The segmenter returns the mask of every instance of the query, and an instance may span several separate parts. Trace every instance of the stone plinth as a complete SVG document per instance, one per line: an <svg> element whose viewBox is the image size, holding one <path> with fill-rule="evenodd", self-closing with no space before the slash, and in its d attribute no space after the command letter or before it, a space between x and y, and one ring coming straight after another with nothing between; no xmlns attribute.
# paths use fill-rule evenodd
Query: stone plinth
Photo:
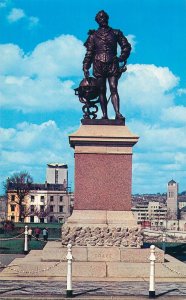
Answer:
<svg viewBox="0 0 186 300"><path fill-rule="evenodd" d="M117 211L97 210L74 210L72 215L68 218L67 222L65 225L71 224L73 226L82 226L84 227L89 226L94 227L98 226L103 227L108 226L119 227L123 226L121 227L129 228L136 227L136 220L132 212L130 211Z"/></svg>
<svg viewBox="0 0 186 300"><path fill-rule="evenodd" d="M62 229L62 246L65 247L70 242L74 248L75 246L87 247L89 262L93 256L89 255L94 247L101 247L109 254L105 256L105 260L111 256L111 251L113 257L117 252L120 258L120 252L119 248L129 247L140 248L142 244L142 236L135 219L131 211L131 193L132 171L132 147L138 142L138 137L130 132L128 128L124 124L122 120L86 120L74 134L71 134L69 138L71 147L75 148L75 201L73 214L64 225ZM99 251L95 250L96 252L94 261L99 258ZM117 249L109 250L108 247L117 247ZM116 261L120 261L119 257Z"/></svg>
<svg viewBox="0 0 186 300"><path fill-rule="evenodd" d="M69 140L71 146L75 148L75 204L74 206L75 210L91 210L124 211L130 211L131 207L131 192L132 170L132 147L138 142L138 137L130 132L126 125L82 125L76 133L70 135Z"/></svg>

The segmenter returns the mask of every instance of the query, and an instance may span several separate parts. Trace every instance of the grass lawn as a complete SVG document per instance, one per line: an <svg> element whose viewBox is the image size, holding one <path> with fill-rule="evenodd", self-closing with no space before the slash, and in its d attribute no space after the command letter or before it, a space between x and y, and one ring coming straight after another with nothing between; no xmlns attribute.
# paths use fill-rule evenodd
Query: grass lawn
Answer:
<svg viewBox="0 0 186 300"><path fill-rule="evenodd" d="M32 234L34 235L34 231L37 226L41 229L40 240L38 241L33 238L32 239L29 243L28 248L29 246L29 250L37 250L43 249L46 243L42 240L42 229L46 227L48 228L48 232L49 240L57 240L61 238L61 228L62 224L56 223L15 223L15 228L12 230L5 231L3 228L2 224L0 224L0 254L20 254L24 253L24 230L25 225L32 228L33 232ZM20 237L19 235L22 233L23 233Z"/></svg>
<svg viewBox="0 0 186 300"><path fill-rule="evenodd" d="M12 240L4 241L0 240L0 254L20 254L24 253L24 239L16 239ZM28 244L28 249L31 250L38 250L43 249L43 248L46 244L46 242L42 241L38 241L34 239L32 239Z"/></svg>

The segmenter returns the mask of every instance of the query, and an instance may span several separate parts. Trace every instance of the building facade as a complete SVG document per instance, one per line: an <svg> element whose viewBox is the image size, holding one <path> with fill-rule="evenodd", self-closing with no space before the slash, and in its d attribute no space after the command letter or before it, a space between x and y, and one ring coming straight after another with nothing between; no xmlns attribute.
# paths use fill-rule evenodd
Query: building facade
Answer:
<svg viewBox="0 0 186 300"><path fill-rule="evenodd" d="M167 187L167 210L169 215L169 219L177 219L178 217L178 185L172 178L172 180L168 182Z"/></svg>
<svg viewBox="0 0 186 300"><path fill-rule="evenodd" d="M131 209L137 221L137 223L142 225L142 227L148 227L152 228L154 227L161 228L165 225L164 224L163 220L165 220L167 215L167 208L159 205L161 204L158 202L149 201L149 203L143 204L139 204L134 207Z"/></svg>
<svg viewBox="0 0 186 300"><path fill-rule="evenodd" d="M31 222L38 223L59 222L64 223L69 216L71 215L73 207L74 195L73 193L68 193L65 188L61 185L41 184L33 184L31 189L27 195L25 195L22 207L22 221L30 223ZM14 190L8 190L8 211L7 218L15 222L19 222L20 211L20 207L18 204L18 198Z"/></svg>

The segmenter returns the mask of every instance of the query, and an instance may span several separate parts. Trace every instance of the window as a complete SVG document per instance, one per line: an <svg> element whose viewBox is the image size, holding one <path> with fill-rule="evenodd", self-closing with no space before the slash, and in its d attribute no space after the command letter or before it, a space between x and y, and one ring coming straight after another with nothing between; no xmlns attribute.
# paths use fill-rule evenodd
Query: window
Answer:
<svg viewBox="0 0 186 300"><path fill-rule="evenodd" d="M64 201L63 200L63 196L60 196L60 202Z"/></svg>
<svg viewBox="0 0 186 300"><path fill-rule="evenodd" d="M11 221L14 221L15 220L15 216L11 216Z"/></svg>
<svg viewBox="0 0 186 300"><path fill-rule="evenodd" d="M58 222L60 223L64 223L64 218L58 218Z"/></svg>
<svg viewBox="0 0 186 300"><path fill-rule="evenodd" d="M26 209L26 206L24 205L22 205L20 209L22 213L25 213Z"/></svg>
<svg viewBox="0 0 186 300"><path fill-rule="evenodd" d="M44 223L44 218L40 218L40 223Z"/></svg>
<svg viewBox="0 0 186 300"><path fill-rule="evenodd" d="M30 216L30 222L34 223L34 216Z"/></svg>
<svg viewBox="0 0 186 300"><path fill-rule="evenodd" d="M11 212L14 212L15 210L15 205L11 205L10 208L11 206Z"/></svg>
<svg viewBox="0 0 186 300"><path fill-rule="evenodd" d="M53 201L54 200L54 196L50 196L50 201Z"/></svg>
<svg viewBox="0 0 186 300"><path fill-rule="evenodd" d="M51 204L50 208L50 212L53 212L53 206Z"/></svg>
<svg viewBox="0 0 186 300"><path fill-rule="evenodd" d="M35 196L33 195L31 195L31 202L34 202Z"/></svg>
<svg viewBox="0 0 186 300"><path fill-rule="evenodd" d="M55 184L58 184L58 169L55 169Z"/></svg>
<svg viewBox="0 0 186 300"><path fill-rule="evenodd" d="M44 196L41 196L40 200L42 201L40 202L44 202Z"/></svg>
<svg viewBox="0 0 186 300"><path fill-rule="evenodd" d="M44 205L40 205L40 211L43 212L44 210Z"/></svg>
<svg viewBox="0 0 186 300"><path fill-rule="evenodd" d="M63 206L59 206L59 212L63 212Z"/></svg>
<svg viewBox="0 0 186 300"><path fill-rule="evenodd" d="M11 201L15 201L15 195L11 195Z"/></svg>
<svg viewBox="0 0 186 300"><path fill-rule="evenodd" d="M34 205L31 205L30 207L31 213L34 213Z"/></svg>
<svg viewBox="0 0 186 300"><path fill-rule="evenodd" d="M53 216L50 216L50 222L53 222Z"/></svg>

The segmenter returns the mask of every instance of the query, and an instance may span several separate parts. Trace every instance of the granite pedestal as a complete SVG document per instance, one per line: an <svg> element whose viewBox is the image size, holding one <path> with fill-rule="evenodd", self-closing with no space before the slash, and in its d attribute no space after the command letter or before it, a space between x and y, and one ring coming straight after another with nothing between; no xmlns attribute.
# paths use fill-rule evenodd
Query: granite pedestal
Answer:
<svg viewBox="0 0 186 300"><path fill-rule="evenodd" d="M72 215L62 229L62 245L66 246L70 242L73 246L92 247L126 247L140 248L142 244L142 237L136 221L131 211L131 195L132 173L132 147L138 142L138 137L130 132L128 128L122 121L108 120L84 121L77 132L70 135L69 139L71 147L75 149L75 199L74 210Z"/></svg>

